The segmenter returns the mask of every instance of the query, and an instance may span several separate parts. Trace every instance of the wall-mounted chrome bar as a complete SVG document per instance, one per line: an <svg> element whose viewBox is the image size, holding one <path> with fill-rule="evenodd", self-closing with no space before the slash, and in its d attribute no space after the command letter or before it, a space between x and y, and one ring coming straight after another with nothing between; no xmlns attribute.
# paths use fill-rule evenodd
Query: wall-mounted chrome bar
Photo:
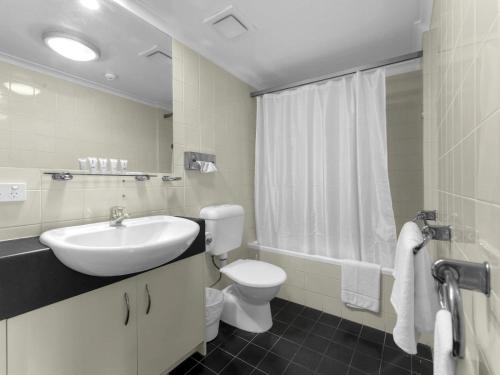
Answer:
<svg viewBox="0 0 500 375"><path fill-rule="evenodd" d="M431 221L436 221L437 219L437 211L435 210L419 210L413 220L414 221L422 220L427 225L426 221L430 220Z"/></svg>
<svg viewBox="0 0 500 375"><path fill-rule="evenodd" d="M200 165L197 163L198 161L211 162L216 165L216 156L212 154L207 154L203 153L193 152L186 151L184 154L184 166L186 170L200 170Z"/></svg>
<svg viewBox="0 0 500 375"><path fill-rule="evenodd" d="M488 296L490 295L491 287L491 272L489 262L480 263L476 263L464 261L447 259L436 260L432 268L433 276L439 281L444 280L443 271L450 268L455 270L459 276L458 281L458 286L463 289L479 291Z"/></svg>
<svg viewBox="0 0 500 375"><path fill-rule="evenodd" d="M419 221L423 221L424 225L421 230L422 230L423 239L422 243L418 245L413 249L413 253L416 254L431 240L451 241L451 227L444 225L432 225L428 224L427 220L434 221L437 219L437 210L422 210L417 212L416 216L413 219L414 222Z"/></svg>
<svg viewBox="0 0 500 375"><path fill-rule="evenodd" d="M151 177L157 177L157 175L144 173L140 172L112 173L100 173L78 172L69 172L66 171L62 172L44 172L44 174L51 175L53 180L62 181L67 181L71 180L76 176L107 176L118 177L116 176L123 177L134 177L138 181L146 181L151 179Z"/></svg>
<svg viewBox="0 0 500 375"><path fill-rule="evenodd" d="M56 173L52 174L52 178L53 180L62 181L68 181L73 179L73 175L71 173L67 172L63 172L61 173Z"/></svg>
<svg viewBox="0 0 500 375"><path fill-rule="evenodd" d="M178 177L165 175L166 176L162 176L162 181L167 182L177 181L182 180L182 177Z"/></svg>
<svg viewBox="0 0 500 375"><path fill-rule="evenodd" d="M465 339L464 318L463 305L460 288L479 291L489 296L491 287L490 280L490 267L488 263L475 263L456 260L444 259L440 259L433 264L432 269L432 273L434 277L440 284L439 291L441 306L451 312L452 320L453 356L459 358L463 358L465 353Z"/></svg>
<svg viewBox="0 0 500 375"><path fill-rule="evenodd" d="M381 61L370 64L355 67L318 77L287 84L267 89L251 92L250 96L252 97L261 96L269 93L273 93L300 87L306 85L325 81L353 74L360 71L366 71L383 67L404 62L421 58L423 54L422 50L394 57Z"/></svg>

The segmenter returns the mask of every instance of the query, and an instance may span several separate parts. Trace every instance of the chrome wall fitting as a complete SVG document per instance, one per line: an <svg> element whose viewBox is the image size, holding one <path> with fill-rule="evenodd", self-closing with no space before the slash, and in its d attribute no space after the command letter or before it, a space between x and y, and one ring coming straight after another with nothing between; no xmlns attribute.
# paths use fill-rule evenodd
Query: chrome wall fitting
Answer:
<svg viewBox="0 0 500 375"><path fill-rule="evenodd" d="M54 173L52 174L52 178L53 180L62 181L68 181L73 179L73 174L72 174L68 172L61 172L59 173Z"/></svg>
<svg viewBox="0 0 500 375"><path fill-rule="evenodd" d="M417 212L417 214L413 220L414 221L423 220L425 223L427 220L432 221L436 221L437 217L437 210L421 210Z"/></svg>
<svg viewBox="0 0 500 375"><path fill-rule="evenodd" d="M444 280L443 272L448 269L452 269L458 274L458 286L463 289L479 291L489 296L491 291L491 270L488 262L478 263L457 260L447 259L440 259L435 262L432 268L432 275L439 281Z"/></svg>
<svg viewBox="0 0 500 375"><path fill-rule="evenodd" d="M78 171L76 172L56 171L58 172L44 172L44 174L51 175L53 180L65 181L72 180L76 176L98 176L117 177L115 176L124 177L134 177L138 181L145 181L149 180L153 177L157 177L157 175L144 173L140 172L112 173L94 173Z"/></svg>
<svg viewBox="0 0 500 375"><path fill-rule="evenodd" d="M195 152L191 152L187 151L184 154L184 166L186 170L200 170L200 167L197 162L198 161L212 162L212 163L216 164L216 156L212 154L207 154Z"/></svg>
<svg viewBox="0 0 500 375"><path fill-rule="evenodd" d="M452 325L453 347L452 355L457 358L464 358L465 352L465 336L463 302L459 288L483 292L488 297L491 289L490 272L490 266L488 262L478 263L447 259L440 259L433 264L432 269L432 273L435 279L440 283L439 292L440 302L442 307L450 311L452 318Z"/></svg>
<svg viewBox="0 0 500 375"><path fill-rule="evenodd" d="M451 226L443 225L426 225L422 228L422 232L424 239L422 243L418 245L413 249L413 253L416 254L431 240L451 241Z"/></svg>
<svg viewBox="0 0 500 375"><path fill-rule="evenodd" d="M167 182L177 181L182 180L182 177L168 176L162 176L162 181Z"/></svg>

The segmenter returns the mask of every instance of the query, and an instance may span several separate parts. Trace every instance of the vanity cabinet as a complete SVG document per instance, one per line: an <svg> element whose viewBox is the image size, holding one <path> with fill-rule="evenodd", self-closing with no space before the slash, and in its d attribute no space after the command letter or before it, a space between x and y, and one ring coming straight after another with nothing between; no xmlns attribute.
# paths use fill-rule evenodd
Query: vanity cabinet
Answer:
<svg viewBox="0 0 500 375"><path fill-rule="evenodd" d="M102 288L26 313L7 320L7 375L138 375L158 375L167 371L204 341L204 302L203 255L196 255Z"/></svg>
<svg viewBox="0 0 500 375"><path fill-rule="evenodd" d="M6 343L7 336L6 329L6 321L4 321L6 320L0 321L0 375L6 375L7 357L6 359L7 354Z"/></svg>
<svg viewBox="0 0 500 375"><path fill-rule="evenodd" d="M133 278L32 311L8 320L8 375L82 375L115 374L132 375L136 374L137 339L136 296L136 281ZM126 307L125 296L127 294L130 310ZM127 311L131 312L126 325Z"/></svg>
<svg viewBox="0 0 500 375"><path fill-rule="evenodd" d="M137 284L138 296L138 373L142 375L159 375L172 368L187 353L203 341L204 335L204 289L203 256L197 256L170 265L168 273L158 269L139 275Z"/></svg>

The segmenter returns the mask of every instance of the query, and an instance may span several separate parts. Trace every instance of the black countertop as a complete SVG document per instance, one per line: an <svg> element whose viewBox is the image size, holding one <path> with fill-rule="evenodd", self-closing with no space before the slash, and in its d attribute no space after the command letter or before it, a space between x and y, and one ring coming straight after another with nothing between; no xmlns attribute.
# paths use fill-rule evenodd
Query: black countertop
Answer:
<svg viewBox="0 0 500 375"><path fill-rule="evenodd" d="M38 237L33 237L0 242L0 320L6 319L90 291L136 275L132 274L122 276L106 277L91 276L72 270L59 261L51 249L40 243ZM205 220L188 218L200 224L200 231L197 237L188 249L169 264L201 253L205 251Z"/></svg>

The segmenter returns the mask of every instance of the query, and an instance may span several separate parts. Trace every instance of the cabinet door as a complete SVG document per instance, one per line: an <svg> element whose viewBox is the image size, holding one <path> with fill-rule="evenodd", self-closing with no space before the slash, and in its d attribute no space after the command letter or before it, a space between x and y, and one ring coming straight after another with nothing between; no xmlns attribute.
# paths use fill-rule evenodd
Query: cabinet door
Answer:
<svg viewBox="0 0 500 375"><path fill-rule="evenodd" d="M138 279L138 350L139 360L138 365L139 375L157 375L169 369L180 359L204 340L204 270L203 265L204 255L200 254L160 268L141 275ZM149 313L146 312L149 303L148 290L151 301Z"/></svg>
<svg viewBox="0 0 500 375"><path fill-rule="evenodd" d="M137 371L137 335L136 296L136 279L129 279L82 295L9 319L7 323L8 367L9 375L124 375L135 375ZM124 296L126 292L129 298L130 314L127 325L125 325L127 310Z"/></svg>
<svg viewBox="0 0 500 375"><path fill-rule="evenodd" d="M4 320L0 322L0 375L6 375L6 369L7 364L6 355L7 357L6 340L7 336L6 329L6 321Z"/></svg>

